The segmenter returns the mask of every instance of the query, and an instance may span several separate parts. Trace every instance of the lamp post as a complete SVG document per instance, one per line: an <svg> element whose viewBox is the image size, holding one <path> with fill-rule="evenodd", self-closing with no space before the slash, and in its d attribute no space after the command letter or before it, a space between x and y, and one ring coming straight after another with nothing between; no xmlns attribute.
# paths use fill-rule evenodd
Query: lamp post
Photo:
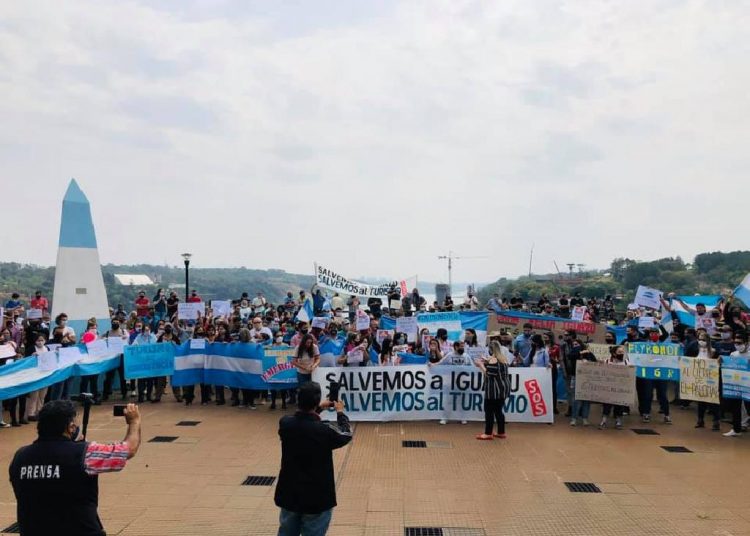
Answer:
<svg viewBox="0 0 750 536"><path fill-rule="evenodd" d="M187 253L183 253L182 256L184 260L185 270L185 302L187 303L189 296L189 271L190 259L193 254Z"/></svg>

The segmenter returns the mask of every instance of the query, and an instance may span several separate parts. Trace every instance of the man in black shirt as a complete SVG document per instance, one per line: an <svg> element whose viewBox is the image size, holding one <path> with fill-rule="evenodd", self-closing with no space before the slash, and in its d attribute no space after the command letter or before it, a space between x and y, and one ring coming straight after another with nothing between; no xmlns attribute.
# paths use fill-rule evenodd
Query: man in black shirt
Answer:
<svg viewBox="0 0 750 536"><path fill-rule="evenodd" d="M321 401L320 384L308 381L300 387L298 393L299 411L294 415L281 418L279 427L282 449L281 469L275 494L275 504L281 508L279 536L297 536L301 534L313 536L325 535L331 520L333 509L336 505L335 485L332 454L333 450L344 446L352 440L352 434L347 416L343 413L345 404L341 401L331 402L327 400ZM337 413L337 427L321 421L318 413L333 406Z"/></svg>

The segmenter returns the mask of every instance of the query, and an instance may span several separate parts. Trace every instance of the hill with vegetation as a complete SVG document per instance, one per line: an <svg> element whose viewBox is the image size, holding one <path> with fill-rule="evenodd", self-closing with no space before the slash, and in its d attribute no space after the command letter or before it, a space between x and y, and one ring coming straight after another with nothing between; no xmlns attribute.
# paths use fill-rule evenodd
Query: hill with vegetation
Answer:
<svg viewBox="0 0 750 536"><path fill-rule="evenodd" d="M191 268L189 273L190 277L190 287L197 289L204 300L217 299L236 299L245 291L253 296L258 292L262 292L271 303L279 303L288 291L298 292L301 288L309 291L314 281L313 276L287 273L283 270L256 270L243 268ZM184 297L185 267L176 267L149 265L115 265L110 264L102 266L103 277L110 306L114 307L120 302L128 308L133 302L139 290L144 290L150 299L158 288L174 288L180 297ZM55 268L15 263L0 263L0 299L7 300L12 292L19 292L26 304L37 288L51 299L53 291ZM141 274L149 276L157 284L149 286L129 286L116 283L114 274Z"/></svg>
<svg viewBox="0 0 750 536"><path fill-rule="evenodd" d="M503 278L478 290L478 297L486 302L496 291L505 296L518 295L526 300L538 298L543 292L553 297L563 292L570 294L577 292L586 297L603 297L608 294L621 297L621 302L631 303L638 285L642 284L667 292L675 292L679 294L729 294L750 271L750 251L735 251L730 253L718 252L702 253L696 256L691 264L685 262L679 257L668 257L652 261L640 261L627 258L615 258L607 270L597 270L568 274L533 275L512 280Z"/></svg>

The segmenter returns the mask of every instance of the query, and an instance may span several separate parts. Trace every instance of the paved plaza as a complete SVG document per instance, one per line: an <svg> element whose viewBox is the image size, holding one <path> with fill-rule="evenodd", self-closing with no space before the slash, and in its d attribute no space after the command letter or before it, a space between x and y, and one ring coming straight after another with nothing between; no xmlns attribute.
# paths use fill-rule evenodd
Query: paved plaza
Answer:
<svg viewBox="0 0 750 536"><path fill-rule="evenodd" d="M483 429L481 423L439 425L435 422L356 423L353 443L335 454L338 502L329 534L346 536L423 534L475 536L484 535L750 535L750 434L730 439L708 429L694 430L695 409L673 411L675 425L642 424L634 417L626 418L626 430L573 427L560 415L555 425L509 424L508 439L480 442L473 437ZM108 535L272 535L276 532L278 511L273 502L274 485L242 485L249 476L277 476L281 454L276 425L282 413L261 405L255 410L210 406L185 407L173 401L143 405L143 442L139 452L122 473L100 476L100 513ZM120 440L126 428L122 418L113 418L110 405L93 408L89 439L101 441ZM6 469L16 448L35 439L34 425L0 431L0 460ZM15 522L15 499L6 477L0 485L0 531ZM570 491L566 482L595 484L600 493ZM662 447L684 447L691 452L669 452ZM636 434L632 428L644 428L657 434ZM177 439L166 442L150 442L158 436ZM407 530L418 527L443 529L419 532ZM599 407L593 407L592 422L598 420ZM403 441L425 442L405 447ZM193 421L192 426L177 425L182 421Z"/></svg>

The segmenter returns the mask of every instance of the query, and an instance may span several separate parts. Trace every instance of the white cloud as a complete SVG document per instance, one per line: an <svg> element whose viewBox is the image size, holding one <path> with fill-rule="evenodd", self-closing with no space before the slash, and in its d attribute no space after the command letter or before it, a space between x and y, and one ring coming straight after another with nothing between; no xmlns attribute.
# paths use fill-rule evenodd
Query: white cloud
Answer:
<svg viewBox="0 0 750 536"><path fill-rule="evenodd" d="M553 271L553 260L605 267L614 256L646 258L744 247L732 229L744 228L741 200L749 194L744 144L748 115L747 25L750 9L741 3L661 2L593 3L579 2L328 2L322 3L174 2L154 8L147 2L10 2L0 5L0 118L0 168L6 199L4 217L21 223L5 243L6 258L52 265L55 259L59 204L69 178L75 175L91 200L103 262L178 262L182 250L194 251L196 265L276 267L309 273L315 259L345 273L437 279L446 273L438 254L489 255L490 259L457 261L454 280L485 281L526 272L530 245L536 242L534 271Z"/></svg>

